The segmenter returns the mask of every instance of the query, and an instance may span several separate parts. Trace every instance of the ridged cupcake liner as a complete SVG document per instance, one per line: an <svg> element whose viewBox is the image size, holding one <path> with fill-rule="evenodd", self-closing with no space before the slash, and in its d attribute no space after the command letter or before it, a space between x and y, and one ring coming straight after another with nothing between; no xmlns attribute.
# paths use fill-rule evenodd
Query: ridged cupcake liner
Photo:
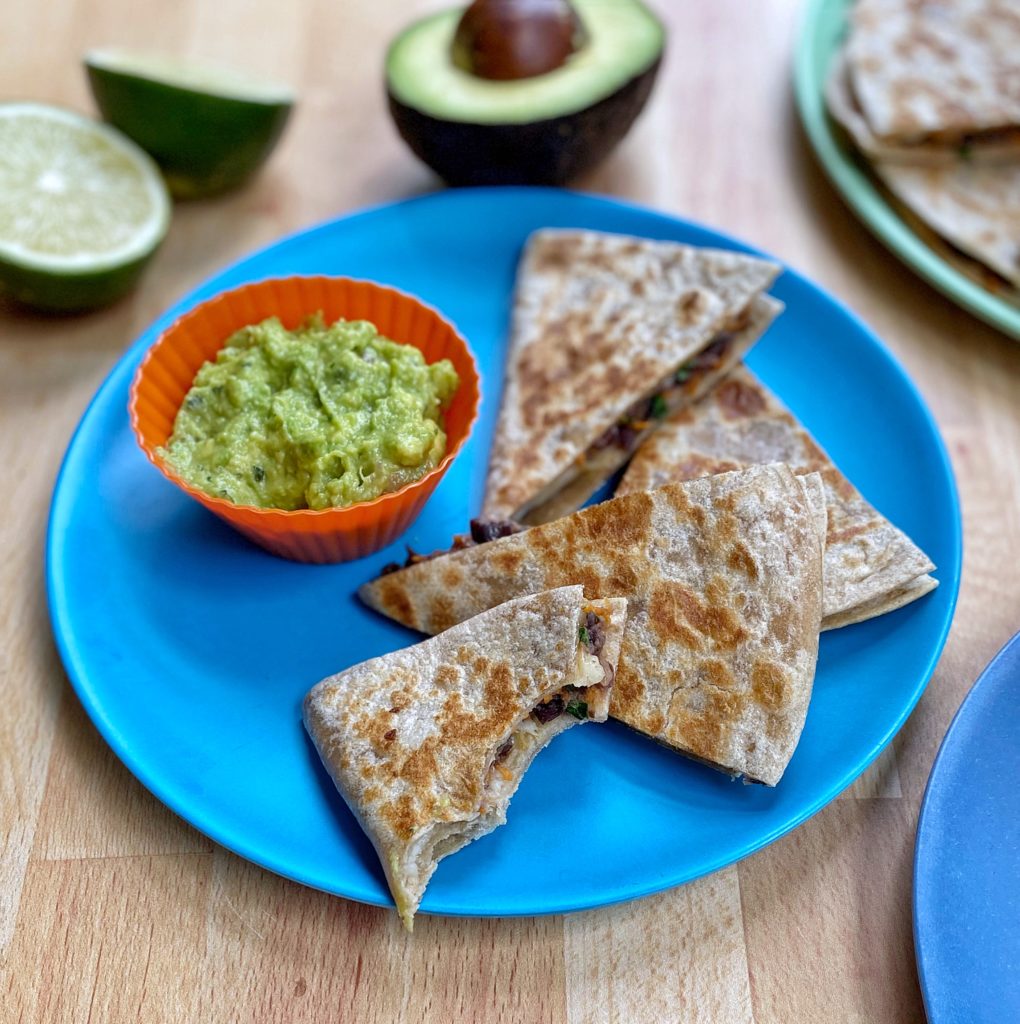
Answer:
<svg viewBox="0 0 1020 1024"><path fill-rule="evenodd" d="M137 441L151 462L175 485L255 543L277 555L296 561L322 563L346 561L373 553L388 544L409 528L467 439L476 420L480 398L478 372L470 350L455 328L431 307L398 290L366 281L324 277L292 277L249 284L213 297L182 316L161 335L141 362L131 387L128 410ZM385 337L420 348L428 364L446 358L453 363L461 382L444 418L448 451L439 465L418 480L373 500L342 508L291 511L236 505L198 490L183 480L158 453L172 434L174 420L199 368L218 353L228 338L240 328L276 315L288 329L295 329L309 315L321 311L327 323L340 319L371 321Z"/></svg>

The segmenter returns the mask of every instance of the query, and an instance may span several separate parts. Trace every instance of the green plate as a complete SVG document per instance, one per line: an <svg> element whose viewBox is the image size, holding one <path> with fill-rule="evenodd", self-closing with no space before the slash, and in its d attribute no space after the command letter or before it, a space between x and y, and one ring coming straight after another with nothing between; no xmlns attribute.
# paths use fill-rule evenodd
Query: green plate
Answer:
<svg viewBox="0 0 1020 1024"><path fill-rule="evenodd" d="M921 276L959 305L1011 336L1020 338L1020 308L986 290L951 264L917 235L892 205L863 164L838 133L826 112L823 89L830 62L845 34L852 0L809 0L795 58L795 89L800 116L811 145L831 181L851 208L871 231L895 254Z"/></svg>

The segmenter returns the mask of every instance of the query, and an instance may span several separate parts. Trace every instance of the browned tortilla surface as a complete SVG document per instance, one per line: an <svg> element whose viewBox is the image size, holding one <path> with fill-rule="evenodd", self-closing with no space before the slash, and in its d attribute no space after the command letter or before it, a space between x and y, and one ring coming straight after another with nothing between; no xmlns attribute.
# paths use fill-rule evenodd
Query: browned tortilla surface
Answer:
<svg viewBox="0 0 1020 1024"><path fill-rule="evenodd" d="M725 770L771 784L778 782L799 738L813 682L822 606L822 561L826 514L816 478L799 478L781 464L700 479L617 498L521 533L421 562L365 584L358 593L366 603L394 619L423 632L436 633L515 596L569 584L583 584L587 596L620 596L628 599L628 620L610 714L661 742Z"/></svg>
<svg viewBox="0 0 1020 1024"><path fill-rule="evenodd" d="M347 669L317 684L305 698L305 724L329 773L378 852L397 905L408 926L438 860L503 823L508 801L533 756L556 734L580 721L566 712L545 726L526 758L517 761L501 797L486 801L489 771L498 750L542 699L575 682L581 613L589 607L602 618L606 638L600 657L615 670L626 616L626 602L614 598L589 603L577 585L526 596L485 612L439 636ZM608 713L608 693L602 692L589 708L589 718L604 721Z"/></svg>
<svg viewBox="0 0 1020 1024"><path fill-rule="evenodd" d="M541 502L546 493L630 407L673 380L678 367L710 344L720 330L738 328L752 300L769 285L780 269L775 264L747 255L590 231L544 229L531 236L520 264L504 390L490 458L483 513L490 518L522 518L530 506Z"/></svg>
<svg viewBox="0 0 1020 1024"><path fill-rule="evenodd" d="M739 367L700 401L672 418L637 452L619 486L617 494L654 489L666 483L736 470L754 464L783 461L798 474L818 473L823 483L828 516L824 572L823 629L845 625L888 612L931 591L938 584L927 574L935 565L907 536L867 502L800 423L746 367Z"/></svg>

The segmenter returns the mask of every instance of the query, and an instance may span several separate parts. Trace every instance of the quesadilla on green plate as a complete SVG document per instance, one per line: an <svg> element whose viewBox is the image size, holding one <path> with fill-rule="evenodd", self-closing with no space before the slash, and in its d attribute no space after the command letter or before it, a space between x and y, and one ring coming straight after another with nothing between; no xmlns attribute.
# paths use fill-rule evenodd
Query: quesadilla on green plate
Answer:
<svg viewBox="0 0 1020 1024"><path fill-rule="evenodd" d="M774 263L742 254L581 230L540 230L530 237L519 269L504 392L493 441L482 514L486 519L511 519L531 525L555 519L580 507L625 461L662 418L691 401L740 360L783 306L762 294L780 270Z"/></svg>
<svg viewBox="0 0 1020 1024"><path fill-rule="evenodd" d="M851 85L874 135L880 142L901 145L938 145L949 146L1010 143L1020 149L1020 89L1017 84L1020 43L1020 16L1016 4L1003 0L859 0L852 11L847 53Z"/></svg>
<svg viewBox="0 0 1020 1024"><path fill-rule="evenodd" d="M557 734L580 722L606 720L627 614L627 601L617 598L587 599L577 584L508 601L419 644L357 665L318 683L304 699L304 722L330 776L377 851L400 916L408 930L438 861L505 822L507 805L535 755Z"/></svg>
<svg viewBox="0 0 1020 1024"><path fill-rule="evenodd" d="M799 738L811 693L822 608L822 563L826 516L820 479L795 476L786 465L769 465L672 485L611 500L522 532L440 554L386 574L359 589L362 601L394 619L423 632L436 633L511 598L569 584L582 584L587 598L618 596L628 598L628 619L610 710L612 716L668 746L729 773L771 785L779 781Z"/></svg>
<svg viewBox="0 0 1020 1024"><path fill-rule="evenodd" d="M857 147L868 157L876 174L892 195L916 217L967 256L976 259L1014 286L1020 286L1020 131L1003 138L1000 134L966 146L925 144L908 146L887 144L875 135L854 93L844 57L836 57L826 85L826 104L833 117L841 124Z"/></svg>
<svg viewBox="0 0 1020 1024"><path fill-rule="evenodd" d="M823 484L828 516L824 567L823 630L853 623L891 611L933 590L938 582L927 574L935 567L928 557L900 530L874 509L845 477L807 431L746 367L740 366L694 405L673 416L636 454L616 491L620 495L655 489L667 483L734 471L751 465L780 461L788 464L796 475L818 474Z"/></svg>

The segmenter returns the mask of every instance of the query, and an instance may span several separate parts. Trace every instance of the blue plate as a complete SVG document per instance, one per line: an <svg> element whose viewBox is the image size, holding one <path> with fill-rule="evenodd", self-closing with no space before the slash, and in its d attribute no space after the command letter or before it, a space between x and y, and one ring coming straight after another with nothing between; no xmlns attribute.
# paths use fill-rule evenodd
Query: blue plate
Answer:
<svg viewBox="0 0 1020 1024"><path fill-rule="evenodd" d="M918 826L914 868L914 931L918 967L926 1010L931 1024L999 1024L1020 1021L1020 731L1020 634L1016 635L992 660L961 705L942 743L929 778Z"/></svg>
<svg viewBox="0 0 1020 1024"><path fill-rule="evenodd" d="M136 448L126 415L128 383L144 351L177 315L218 291L264 277L302 273L352 275L392 284L424 298L458 323L477 355L483 383L482 415L473 436L404 540L421 551L445 544L479 506L490 439L498 405L516 262L527 234L540 226L574 226L747 251L749 247L697 225L616 201L545 189L453 190L346 217L295 235L233 266L186 297L138 340L103 384L72 439L56 488L50 517L47 575L53 628L67 671L89 715L125 764L165 804L221 844L278 873L329 892L380 905L390 900L373 851L321 768L300 724L299 699L315 681L344 667L413 642L417 637L360 606L354 589L403 552L402 543L353 564L320 567L287 563L252 546L165 481ZM508 915L566 911L610 903L674 886L742 858L802 822L845 788L890 741L922 693L945 641L959 584L960 528L956 492L943 445L921 398L885 349L852 314L803 278L787 270L772 290L788 307L749 361L805 421L866 496L913 536L939 565L939 590L895 614L823 636L813 700L800 746L777 789L743 786L614 725L573 730L540 755L512 803L507 826L440 864L422 908L439 913Z"/></svg>

